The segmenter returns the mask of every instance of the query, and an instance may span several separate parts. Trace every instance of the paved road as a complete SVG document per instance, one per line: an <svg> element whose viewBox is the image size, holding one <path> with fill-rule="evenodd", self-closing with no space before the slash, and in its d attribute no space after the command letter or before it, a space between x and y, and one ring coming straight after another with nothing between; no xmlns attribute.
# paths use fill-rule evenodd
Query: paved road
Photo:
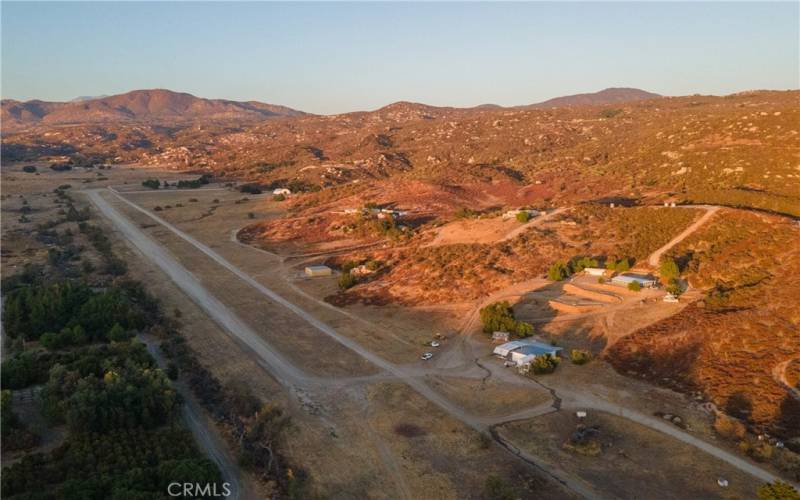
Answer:
<svg viewBox="0 0 800 500"><path fill-rule="evenodd" d="M717 206L706 206L708 205L697 206L691 205L693 206L687 206L675 207L678 208L698 208L705 209L706 213L700 218L666 244L652 253L648 259L648 264L656 269L659 265L661 257L664 253L682 241L703 225L721 208Z"/></svg>

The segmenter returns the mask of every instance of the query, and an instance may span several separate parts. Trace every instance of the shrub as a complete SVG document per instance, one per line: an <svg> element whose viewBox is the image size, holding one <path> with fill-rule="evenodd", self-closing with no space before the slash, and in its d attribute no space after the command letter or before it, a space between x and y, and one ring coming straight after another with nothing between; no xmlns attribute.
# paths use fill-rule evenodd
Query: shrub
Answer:
<svg viewBox="0 0 800 500"><path fill-rule="evenodd" d="M281 202L286 200L286 196L282 194L276 194L278 195L274 195L272 199L277 202Z"/></svg>
<svg viewBox="0 0 800 500"><path fill-rule="evenodd" d="M480 213L472 209L465 207L458 209L454 214L456 218L473 218L478 216Z"/></svg>
<svg viewBox="0 0 800 500"><path fill-rule="evenodd" d="M25 165L27 166L23 166L22 171L28 173L34 173L37 171L37 167L32 165Z"/></svg>
<svg viewBox="0 0 800 500"><path fill-rule="evenodd" d="M517 497L511 487L499 477L495 475L491 475L486 478L484 486L484 497L489 500L513 500Z"/></svg>
<svg viewBox="0 0 800 500"><path fill-rule="evenodd" d="M356 278L348 271L343 273L339 277L338 281L338 285L342 290L346 290L352 287L356 284Z"/></svg>
<svg viewBox="0 0 800 500"><path fill-rule="evenodd" d="M633 291L638 292L641 290L641 286L639 282L637 281L633 281L629 283L628 282L627 289Z"/></svg>
<svg viewBox="0 0 800 500"><path fill-rule="evenodd" d="M560 362L560 358L547 354L549 355L536 356L531 363L529 374L548 374L554 372Z"/></svg>
<svg viewBox="0 0 800 500"><path fill-rule="evenodd" d="M521 223L527 223L530 219L530 215L528 211L522 211L516 214L516 220Z"/></svg>
<svg viewBox="0 0 800 500"><path fill-rule="evenodd" d="M142 182L142 186L152 189L159 189L160 185L160 183L158 179L148 179ZM165 181L165 185L166 187L166 183Z"/></svg>
<svg viewBox="0 0 800 500"><path fill-rule="evenodd" d="M625 272L629 270L630 268L630 264L627 258L625 258L616 263L615 268L616 271L622 273L620 272Z"/></svg>
<svg viewBox="0 0 800 500"><path fill-rule="evenodd" d="M604 109L600 112L600 117L608 119L613 118L618 115L622 113L623 111L622 109L608 108Z"/></svg>
<svg viewBox="0 0 800 500"><path fill-rule="evenodd" d="M583 350L573 349L570 353L570 358L573 364L582 365L587 363L591 361L592 357L591 353L587 350Z"/></svg>
<svg viewBox="0 0 800 500"><path fill-rule="evenodd" d="M788 483L779 480L773 483L767 483L758 488L758 496L759 500L800 500L800 493Z"/></svg>
<svg viewBox="0 0 800 500"><path fill-rule="evenodd" d="M587 268L592 267L598 267L599 264L597 260L586 256L577 259L573 259L570 264L570 266L573 272L580 272Z"/></svg>
<svg viewBox="0 0 800 500"><path fill-rule="evenodd" d="M255 214L253 212L249 212L248 214L248 218L250 219L254 219L255 218Z"/></svg>
<svg viewBox="0 0 800 500"><path fill-rule="evenodd" d="M683 293L683 289L677 281L673 279L669 283L666 287L665 290L669 293L675 296L679 296Z"/></svg>
<svg viewBox="0 0 800 500"><path fill-rule="evenodd" d="M718 414L713 425L714 430L720 435L726 438L733 439L743 439L747 432L744 424L738 420L722 414Z"/></svg>
<svg viewBox="0 0 800 500"><path fill-rule="evenodd" d="M569 271L567 265L563 262L559 261L550 266L548 270L548 278L554 281L561 281L569 276Z"/></svg>
<svg viewBox="0 0 800 500"><path fill-rule="evenodd" d="M660 267L660 276L665 282L669 282L674 280L679 277L680 271L677 265L674 260L668 258L663 260L662 261Z"/></svg>
<svg viewBox="0 0 800 500"><path fill-rule="evenodd" d="M157 212L160 211L161 211L164 209L160 206L155 206L153 210Z"/></svg>
<svg viewBox="0 0 800 500"><path fill-rule="evenodd" d="M244 184L239 187L239 191L243 193L251 194L255 195L263 193L261 189L258 185L254 184Z"/></svg>

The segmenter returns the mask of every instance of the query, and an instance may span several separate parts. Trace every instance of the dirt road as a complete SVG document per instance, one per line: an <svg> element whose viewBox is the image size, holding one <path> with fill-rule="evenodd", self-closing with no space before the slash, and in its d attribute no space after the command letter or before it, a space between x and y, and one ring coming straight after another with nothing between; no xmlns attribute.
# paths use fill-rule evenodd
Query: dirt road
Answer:
<svg viewBox="0 0 800 500"><path fill-rule="evenodd" d="M545 222L553 217L562 213L568 210L564 207L558 208L550 212L539 216L507 233L500 241L505 241L510 240L532 228Z"/></svg>
<svg viewBox="0 0 800 500"><path fill-rule="evenodd" d="M676 236L666 244L651 254L648 259L648 263L651 267L656 268L659 266L660 260L663 254L682 241L702 226L721 208L717 206L711 206L703 205L701 206L685 206L685 208L701 208L706 210L706 212L703 216L688 227L682 232Z"/></svg>
<svg viewBox="0 0 800 500"><path fill-rule="evenodd" d="M262 365L282 383L289 386L309 381L302 371L288 363L221 303L211 296L195 278L173 258L110 205L97 191L88 191L90 198L96 205L142 253L163 269L168 276L214 319L248 346L261 358ZM395 365L368 350L350 338L342 335L298 306L269 289L229 262L210 248L166 221L119 195L113 193L123 202L157 222L235 275L270 300L281 305L319 331L405 383L431 402L478 432L486 432L499 423L522 416L532 417L551 410L541 405L495 421L489 421L471 414L449 400L418 378L424 371ZM559 398L563 400L564 407L596 409L619 415L669 435L698 448L764 481L775 481L777 477L750 463L661 421L622 407L593 395L580 393L568 387L555 387ZM564 471L546 464L536 457L525 454L493 432L492 434L504 448L544 471L575 492L587 498L596 498L596 493L580 479L568 476ZM673 245L684 238L713 215L715 208L705 215L671 243Z"/></svg>
<svg viewBox="0 0 800 500"><path fill-rule="evenodd" d="M97 190L87 191L89 198L96 206L144 256L151 260L169 276L172 281L224 328L249 347L260 359L262 366L282 384L292 388L308 380L308 377L273 350L231 311L209 293L196 278L170 255L107 202ZM208 247L168 222L133 203L114 191L109 191L119 200L154 220L193 246L269 299L283 306L319 331L391 374L447 413L478 432L488 432L488 426L483 421L452 402L418 378L424 371L418 373L396 366L365 348L353 340L338 333L331 327L255 280ZM551 467L534 456L525 456L525 460L546 473L562 484L585 498L598 498L597 494L582 480L566 476L564 471Z"/></svg>
<svg viewBox="0 0 800 500"><path fill-rule="evenodd" d="M193 435L197 444L203 451L219 468L223 481L228 483L230 494L225 498L236 500L243 498L247 499L256 497L250 492L245 492L240 478L239 469L233 456L228 453L227 448L214 427L207 422L202 410L191 391L181 382L174 382L173 385L183 398L182 415L187 427ZM155 360L160 368L165 369L167 364L157 345L141 335L137 338L144 343L148 351Z"/></svg>

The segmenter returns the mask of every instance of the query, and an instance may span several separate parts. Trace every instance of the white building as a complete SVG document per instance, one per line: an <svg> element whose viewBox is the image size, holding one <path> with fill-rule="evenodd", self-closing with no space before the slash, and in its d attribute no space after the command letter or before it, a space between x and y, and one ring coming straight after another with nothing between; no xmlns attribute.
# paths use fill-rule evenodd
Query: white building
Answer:
<svg viewBox="0 0 800 500"><path fill-rule="evenodd" d="M273 195L282 195L286 196L291 195L291 191L289 189L285 188L278 188L273 190Z"/></svg>
<svg viewBox="0 0 800 500"><path fill-rule="evenodd" d="M594 276L604 276L607 270L603 268L587 267L588 268L584 268L584 272L589 275Z"/></svg>
<svg viewBox="0 0 800 500"><path fill-rule="evenodd" d="M332 275L332 269L327 266L323 265L314 265L305 267L305 274L310 277L328 276Z"/></svg>
<svg viewBox="0 0 800 500"><path fill-rule="evenodd" d="M512 362L518 366L522 366L530 364L536 357L545 355L558 356L562 348L540 342L530 339L523 339L509 342L495 347L493 353L502 358Z"/></svg>

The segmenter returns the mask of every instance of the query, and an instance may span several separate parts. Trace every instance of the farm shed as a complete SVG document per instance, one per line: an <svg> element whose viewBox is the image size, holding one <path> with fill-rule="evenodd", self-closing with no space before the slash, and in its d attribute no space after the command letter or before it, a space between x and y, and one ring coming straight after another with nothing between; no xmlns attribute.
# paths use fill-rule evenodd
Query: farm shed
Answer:
<svg viewBox="0 0 800 500"><path fill-rule="evenodd" d="M562 348L529 339L510 341L494 348L493 353L500 357L513 362L518 366L529 364L532 360L538 356L547 355L557 356Z"/></svg>
<svg viewBox="0 0 800 500"><path fill-rule="evenodd" d="M492 340L495 342L508 342L510 337L510 336L509 332L501 331L495 331L492 335Z"/></svg>
<svg viewBox="0 0 800 500"><path fill-rule="evenodd" d="M305 267L305 274L310 277L328 276L332 275L332 270L328 266L322 265L314 265Z"/></svg>
<svg viewBox="0 0 800 500"><path fill-rule="evenodd" d="M645 287L652 287L656 285L657 281L652 276L639 274L629 273L625 273L612 278L613 283L627 286L629 284L634 282L638 282L640 286Z"/></svg>

